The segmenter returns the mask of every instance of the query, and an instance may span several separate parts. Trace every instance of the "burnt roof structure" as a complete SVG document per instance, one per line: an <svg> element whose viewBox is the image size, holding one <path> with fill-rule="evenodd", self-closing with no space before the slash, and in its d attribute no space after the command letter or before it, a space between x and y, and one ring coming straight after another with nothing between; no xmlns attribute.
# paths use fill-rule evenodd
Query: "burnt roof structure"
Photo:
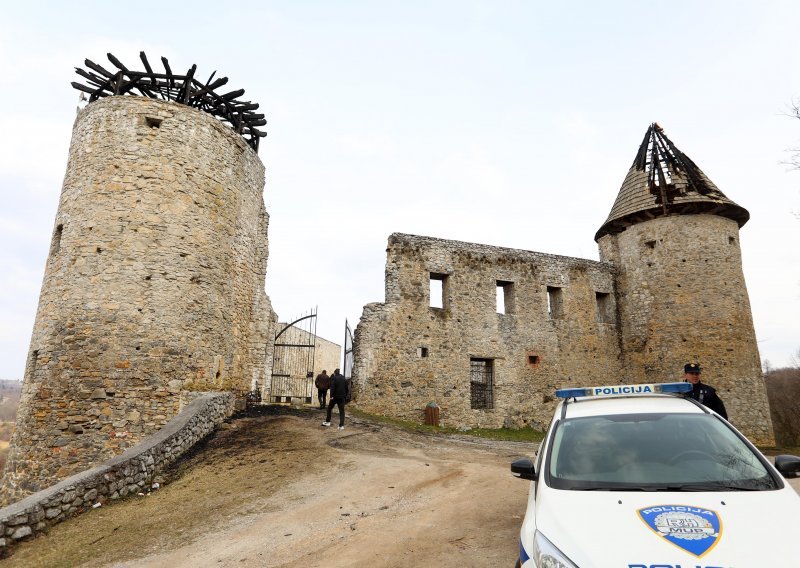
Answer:
<svg viewBox="0 0 800 568"><path fill-rule="evenodd" d="M260 104L237 100L246 90L240 89L221 94L216 93L215 89L228 83L228 77L222 77L214 80L215 70L204 84L194 77L197 66L193 64L189 70L183 75L174 74L166 57L160 57L165 72L159 74L153 70L144 52L140 52L140 58L146 71L134 71L129 69L112 54L107 54L108 59L117 69L114 73L87 59L84 63L88 70L76 67L76 73L85 79L86 84L72 81L71 85L76 89L89 94L89 104L102 97L128 94L177 102L204 111L229 124L257 153L260 138L266 136L266 132L260 131L257 127L266 125L266 121L263 114L255 113Z"/></svg>
<svg viewBox="0 0 800 568"><path fill-rule="evenodd" d="M608 217L596 234L595 241L608 234L617 234L625 230L628 226L658 217L704 213L722 216L736 221L741 228L749 219L748 211L727 198L706 176L695 163L678 149L669 139L657 123L652 123L648 129L634 161L623 183Z"/></svg>

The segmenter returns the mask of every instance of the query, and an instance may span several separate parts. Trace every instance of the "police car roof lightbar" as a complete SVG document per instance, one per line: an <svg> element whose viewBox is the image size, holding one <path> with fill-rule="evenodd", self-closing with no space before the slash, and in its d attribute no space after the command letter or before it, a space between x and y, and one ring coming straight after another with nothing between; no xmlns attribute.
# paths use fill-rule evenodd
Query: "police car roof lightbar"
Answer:
<svg viewBox="0 0 800 568"><path fill-rule="evenodd" d="M626 385L600 386L582 388L574 388L560 389L555 392L556 397L565 399L570 398L597 396L632 395L660 393L684 393L692 390L692 384L680 382L678 383L644 384Z"/></svg>

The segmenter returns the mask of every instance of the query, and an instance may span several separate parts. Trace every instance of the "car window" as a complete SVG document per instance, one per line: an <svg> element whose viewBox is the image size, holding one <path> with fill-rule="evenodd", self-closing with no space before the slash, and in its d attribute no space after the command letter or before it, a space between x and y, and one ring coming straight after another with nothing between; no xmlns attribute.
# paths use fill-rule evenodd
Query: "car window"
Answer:
<svg viewBox="0 0 800 568"><path fill-rule="evenodd" d="M548 485L561 489L674 490L742 490L775 489L779 487L759 458L735 431L713 415L705 414L634 414L575 418L560 421L555 432L547 466Z"/></svg>

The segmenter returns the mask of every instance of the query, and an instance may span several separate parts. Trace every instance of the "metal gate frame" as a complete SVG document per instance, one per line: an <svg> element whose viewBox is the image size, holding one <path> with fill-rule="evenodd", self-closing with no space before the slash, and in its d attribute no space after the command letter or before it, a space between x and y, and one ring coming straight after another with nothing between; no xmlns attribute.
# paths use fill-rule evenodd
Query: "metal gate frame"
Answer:
<svg viewBox="0 0 800 568"><path fill-rule="evenodd" d="M353 335L346 318L345 323L344 356L343 363L343 374L348 384L346 402L350 402L353 397L352 373L354 362L354 346Z"/></svg>
<svg viewBox="0 0 800 568"><path fill-rule="evenodd" d="M344 356L343 367L343 374L346 379L352 379L352 373L354 361L353 348L353 334L346 318L345 323Z"/></svg>
<svg viewBox="0 0 800 568"><path fill-rule="evenodd" d="M303 399L306 403L311 403L313 395L314 379L313 375L315 354L317 313L316 307L307 315L303 316L288 324L276 334L273 347L272 370L269 394L269 402L290 402L297 398ZM307 320L307 329L300 328L296 324Z"/></svg>

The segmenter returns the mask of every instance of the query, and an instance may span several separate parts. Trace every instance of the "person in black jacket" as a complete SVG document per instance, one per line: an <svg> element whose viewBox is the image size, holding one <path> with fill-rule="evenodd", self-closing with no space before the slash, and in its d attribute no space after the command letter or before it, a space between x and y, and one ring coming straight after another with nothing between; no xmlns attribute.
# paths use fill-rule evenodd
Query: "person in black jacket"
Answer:
<svg viewBox="0 0 800 568"><path fill-rule="evenodd" d="M684 367L684 381L692 384L693 390L685 395L688 397L694 399L726 419L728 418L724 404L717 394L714 388L701 382L700 378L701 374L701 366L697 363L687 363Z"/></svg>
<svg viewBox="0 0 800 568"><path fill-rule="evenodd" d="M328 391L330 387L330 378L327 374L327 372L324 368L321 373L316 376L315 382L318 392L319 409L324 409L326 405Z"/></svg>
<svg viewBox="0 0 800 568"><path fill-rule="evenodd" d="M340 369L336 368L330 379L330 399L327 408L326 420L321 424L326 427L331 425L332 410L334 405L338 406L339 414L339 430L344 430L345 412L345 405L348 394L349 386L345 377L340 373Z"/></svg>

